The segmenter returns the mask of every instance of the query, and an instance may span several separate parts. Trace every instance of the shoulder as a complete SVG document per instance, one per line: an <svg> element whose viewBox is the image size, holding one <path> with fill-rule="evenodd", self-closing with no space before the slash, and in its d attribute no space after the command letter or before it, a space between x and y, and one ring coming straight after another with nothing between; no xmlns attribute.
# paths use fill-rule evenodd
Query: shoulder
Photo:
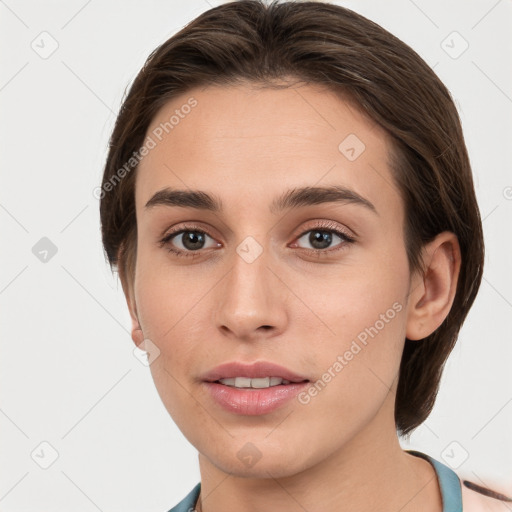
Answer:
<svg viewBox="0 0 512 512"><path fill-rule="evenodd" d="M497 491L482 486L470 481L461 479L461 484L463 511L466 512L503 512L511 507L512 502L512 498Z"/></svg>
<svg viewBox="0 0 512 512"><path fill-rule="evenodd" d="M201 482L199 482L180 502L167 512L195 512L195 505L199 496L201 488Z"/></svg>

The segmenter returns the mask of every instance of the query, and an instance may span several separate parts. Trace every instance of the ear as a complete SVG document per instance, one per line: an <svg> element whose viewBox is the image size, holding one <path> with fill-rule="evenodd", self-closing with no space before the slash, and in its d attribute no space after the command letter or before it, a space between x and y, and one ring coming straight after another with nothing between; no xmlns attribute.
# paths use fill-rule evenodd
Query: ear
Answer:
<svg viewBox="0 0 512 512"><path fill-rule="evenodd" d="M406 337L411 340L419 340L425 338L434 332L442 323L450 311L456 292L461 263L460 247L456 235L450 232L444 232L437 235L435 239L424 246L422 256L425 268L424 274L415 273L411 281L407 311Z"/></svg>
<svg viewBox="0 0 512 512"><path fill-rule="evenodd" d="M126 276L125 277L121 271L119 275L130 315L132 324L131 329L131 337L136 346L139 347L144 340L144 335L138 319L138 315L133 284L134 279L129 281ZM143 351L145 347L140 347Z"/></svg>

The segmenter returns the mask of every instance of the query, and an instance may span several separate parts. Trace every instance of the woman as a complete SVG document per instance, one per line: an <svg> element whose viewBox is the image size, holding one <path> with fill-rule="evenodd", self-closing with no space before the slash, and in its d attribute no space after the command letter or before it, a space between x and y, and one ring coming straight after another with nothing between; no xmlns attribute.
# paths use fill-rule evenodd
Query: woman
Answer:
<svg viewBox="0 0 512 512"><path fill-rule="evenodd" d="M345 8L318 2L287 3L244 0L221 5L202 14L152 53L126 97L113 132L103 178L100 209L103 243L112 269L118 269L132 320L132 338L136 345L148 351L153 379L165 407L187 439L198 449L201 481L172 511L271 510L371 510L412 512L498 510L508 498L471 484L463 485L454 470L424 453L400 448L397 435L407 435L424 421L432 410L444 365L481 283L484 249L481 223L467 152L456 109L446 88L416 52L376 24Z"/></svg>

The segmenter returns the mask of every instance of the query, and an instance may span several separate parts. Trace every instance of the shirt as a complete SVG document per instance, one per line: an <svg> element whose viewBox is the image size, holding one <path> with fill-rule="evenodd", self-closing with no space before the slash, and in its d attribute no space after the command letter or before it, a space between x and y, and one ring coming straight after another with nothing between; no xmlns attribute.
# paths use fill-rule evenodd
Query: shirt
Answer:
<svg viewBox="0 0 512 512"><path fill-rule="evenodd" d="M459 476L449 467L425 453L413 450L404 450L410 454L426 459L433 467L437 476L442 498L443 512L484 512L498 511L497 507L503 505L503 501L512 501L510 498L479 486L470 482L464 481L466 487L462 487ZM187 496L168 512L193 512L201 489L200 481L189 493ZM500 511L505 510L500 507Z"/></svg>

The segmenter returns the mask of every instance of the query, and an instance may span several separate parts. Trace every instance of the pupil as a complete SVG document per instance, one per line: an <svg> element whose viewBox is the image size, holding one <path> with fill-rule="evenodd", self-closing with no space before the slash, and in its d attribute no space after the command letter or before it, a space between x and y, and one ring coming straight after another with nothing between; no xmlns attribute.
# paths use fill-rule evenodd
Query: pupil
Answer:
<svg viewBox="0 0 512 512"><path fill-rule="evenodd" d="M327 248L330 244L332 240L332 234L328 232L324 231L313 231L310 235L309 240L313 247L318 249Z"/></svg>
<svg viewBox="0 0 512 512"><path fill-rule="evenodd" d="M195 250L200 249L204 241L204 235L198 232L188 232L187 234L183 234L183 244L187 249L191 250Z"/></svg>

